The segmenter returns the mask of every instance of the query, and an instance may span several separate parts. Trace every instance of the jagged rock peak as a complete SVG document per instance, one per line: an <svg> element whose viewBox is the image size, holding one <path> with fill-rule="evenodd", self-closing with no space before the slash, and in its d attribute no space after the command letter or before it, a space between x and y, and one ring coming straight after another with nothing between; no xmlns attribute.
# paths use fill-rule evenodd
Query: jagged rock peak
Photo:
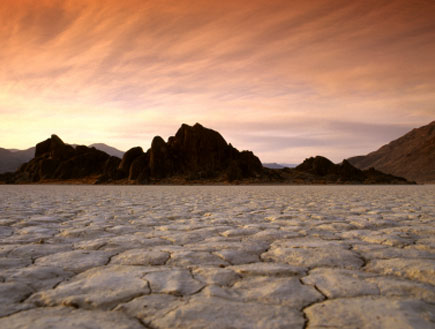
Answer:
<svg viewBox="0 0 435 329"><path fill-rule="evenodd" d="M205 151L213 149L213 150L226 148L228 145L222 135L216 131L205 127L198 123L192 126L183 123L176 133L174 137L169 139L168 143L172 146L181 150L181 151L188 150L190 151L194 149L203 150Z"/></svg>
<svg viewBox="0 0 435 329"><path fill-rule="evenodd" d="M261 163L257 157L250 152L240 152L227 143L223 137L216 131L204 127L198 123L192 126L183 123L174 136L170 136L167 143L159 135L153 138L150 149L145 153L140 149L136 148L130 150L125 153L119 168L124 174L128 174L128 179L145 182L155 179L162 179L175 176L187 179L211 179L222 178L229 175L235 179L261 176L263 170Z"/></svg>
<svg viewBox="0 0 435 329"><path fill-rule="evenodd" d="M64 158L70 155L74 150L72 146L65 144L56 134L52 134L50 138L44 141L37 144L35 150L35 157L39 157L45 154L49 154L51 158L52 157L57 157Z"/></svg>
<svg viewBox="0 0 435 329"><path fill-rule="evenodd" d="M51 140L51 142L56 144L65 145L65 144L60 137L57 136L59 135L53 134L52 134L48 140Z"/></svg>
<svg viewBox="0 0 435 329"><path fill-rule="evenodd" d="M155 136L152 141L151 145L151 149L159 148L166 145L166 143L163 139L163 138L159 136Z"/></svg>

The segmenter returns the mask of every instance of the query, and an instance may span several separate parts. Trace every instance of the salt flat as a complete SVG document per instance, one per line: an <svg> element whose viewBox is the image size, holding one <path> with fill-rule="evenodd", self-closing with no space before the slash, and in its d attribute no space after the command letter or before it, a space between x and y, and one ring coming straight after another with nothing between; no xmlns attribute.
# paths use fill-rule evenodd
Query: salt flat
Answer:
<svg viewBox="0 0 435 329"><path fill-rule="evenodd" d="M435 186L189 186L34 186L0 186L0 328L284 328L435 328Z"/></svg>

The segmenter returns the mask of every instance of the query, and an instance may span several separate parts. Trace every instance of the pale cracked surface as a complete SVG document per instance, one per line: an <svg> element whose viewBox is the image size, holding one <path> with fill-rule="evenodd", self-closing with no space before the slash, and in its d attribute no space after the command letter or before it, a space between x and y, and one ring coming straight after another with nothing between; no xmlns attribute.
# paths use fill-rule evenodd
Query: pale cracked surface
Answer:
<svg viewBox="0 0 435 329"><path fill-rule="evenodd" d="M247 328L435 328L435 186L189 186L0 186L0 328L122 328L179 329L210 328L224 329Z"/></svg>

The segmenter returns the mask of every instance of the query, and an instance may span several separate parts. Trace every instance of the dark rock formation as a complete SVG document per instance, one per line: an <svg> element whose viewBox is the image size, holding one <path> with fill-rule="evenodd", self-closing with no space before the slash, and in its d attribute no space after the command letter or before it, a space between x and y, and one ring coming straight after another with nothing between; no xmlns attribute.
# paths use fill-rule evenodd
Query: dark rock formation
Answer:
<svg viewBox="0 0 435 329"><path fill-rule="evenodd" d="M413 130L401 137L364 156L353 157L348 159L350 163L360 169L368 169L372 167L383 172L399 176L422 183L435 183L435 120L427 125Z"/></svg>
<svg viewBox="0 0 435 329"><path fill-rule="evenodd" d="M144 171L144 168L146 168L149 161L149 154L147 153L143 153L143 154L135 158L133 162L131 164L129 171L128 180L131 181L137 181L142 183L146 183L147 181L147 177L149 177L149 173L148 171Z"/></svg>
<svg viewBox="0 0 435 329"><path fill-rule="evenodd" d="M296 167L296 170L302 171L310 173L314 175L322 176L334 174L337 174L339 167L332 162L328 159L324 157L320 156L315 156L317 157L312 157L307 159L301 164Z"/></svg>
<svg viewBox="0 0 435 329"><path fill-rule="evenodd" d="M25 150L12 150L0 148L0 173L13 172L19 169L21 165L31 160L35 155L35 146ZM118 158L122 158L125 153L115 148L102 143L96 143L88 146L89 148L93 147L106 153L110 155ZM72 146L75 148L78 146L73 144Z"/></svg>
<svg viewBox="0 0 435 329"><path fill-rule="evenodd" d="M130 167L132 163L135 159L136 158L144 153L141 147L134 147L126 152L123 157L122 160L119 165L118 169L126 175L128 175Z"/></svg>
<svg viewBox="0 0 435 329"><path fill-rule="evenodd" d="M94 148L89 148L85 146L78 146L75 148L66 144L56 135L52 135L50 138L36 145L35 156L31 161L22 165L18 171L13 176L13 181L18 183L35 182L50 180L63 180L80 179L95 175L95 176L105 175L112 178L115 174L114 167L117 168L120 160Z"/></svg>
<svg viewBox="0 0 435 329"><path fill-rule="evenodd" d="M65 143L56 135L36 145L34 158L23 166L15 173L1 176L0 179L5 182L18 183L45 182L87 179L93 177L95 183L156 183L160 182L173 183L182 183L199 181L216 182L263 178L263 168L260 161L252 152L246 151L240 152L226 142L218 132L205 128L197 123L193 127L183 124L176 134L166 142L161 137L157 136L152 140L151 148L145 153L141 147L135 147L126 152L121 160L96 149L78 145L75 148Z"/></svg>
<svg viewBox="0 0 435 329"><path fill-rule="evenodd" d="M128 174L129 181L135 181L139 183L155 182L176 178L188 181L203 180L226 181L241 180L251 178L261 178L263 174L263 168L258 158L251 152L246 151L240 152L226 142L220 134L197 123L193 126L183 124L176 134L165 141L158 135L153 140L150 149L145 153L139 148L134 148L126 152L123 158L119 169Z"/></svg>
<svg viewBox="0 0 435 329"><path fill-rule="evenodd" d="M319 156L307 159L295 168L272 169L263 167L259 159L250 151L239 152L216 131L206 128L197 123L193 126L183 124L174 136L170 137L166 143L159 135L153 139L150 149L145 153L141 147L134 147L125 153L122 160L97 149L84 146L73 147L66 144L56 135L36 145L34 158L21 166L17 172L0 175L0 181L8 183L56 182L65 181L84 183L149 184L221 183L225 182L248 183L315 184L391 184L395 183L404 184L410 183L403 178L384 174L372 168L368 170L357 169L349 162L345 160L340 164L335 164L326 158Z"/></svg>
<svg viewBox="0 0 435 329"><path fill-rule="evenodd" d="M406 179L399 177L383 173L372 168L368 170L361 170L351 165L346 159L340 164L335 164L325 157L319 156L315 156L307 159L300 165L293 169L282 170L287 174L286 179L301 178L306 182L317 183L340 184L344 183L363 184L406 184L410 183Z"/></svg>

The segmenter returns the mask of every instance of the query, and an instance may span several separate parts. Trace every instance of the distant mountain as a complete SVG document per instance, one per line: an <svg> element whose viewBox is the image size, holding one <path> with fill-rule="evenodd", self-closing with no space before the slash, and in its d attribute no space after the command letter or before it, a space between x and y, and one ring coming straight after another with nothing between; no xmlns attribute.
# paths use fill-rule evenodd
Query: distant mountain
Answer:
<svg viewBox="0 0 435 329"><path fill-rule="evenodd" d="M347 159L349 162L358 168L365 169L372 167L383 172L403 177L421 183L435 183L435 120L431 124L414 129L403 136L383 146L379 149L364 156L358 156Z"/></svg>
<svg viewBox="0 0 435 329"><path fill-rule="evenodd" d="M28 161L33 158L35 151L35 146L25 150L12 150L0 148L0 173L9 172L13 172L17 170L22 164Z"/></svg>
<svg viewBox="0 0 435 329"><path fill-rule="evenodd" d="M278 169L289 168L293 168L297 166L297 164L279 163L263 163L262 166L271 169Z"/></svg>
<svg viewBox="0 0 435 329"><path fill-rule="evenodd" d="M120 150L110 146L103 143L95 143L88 146L90 147L94 147L98 150L100 150L112 156L115 156L119 158L122 158L125 152L121 151Z"/></svg>

